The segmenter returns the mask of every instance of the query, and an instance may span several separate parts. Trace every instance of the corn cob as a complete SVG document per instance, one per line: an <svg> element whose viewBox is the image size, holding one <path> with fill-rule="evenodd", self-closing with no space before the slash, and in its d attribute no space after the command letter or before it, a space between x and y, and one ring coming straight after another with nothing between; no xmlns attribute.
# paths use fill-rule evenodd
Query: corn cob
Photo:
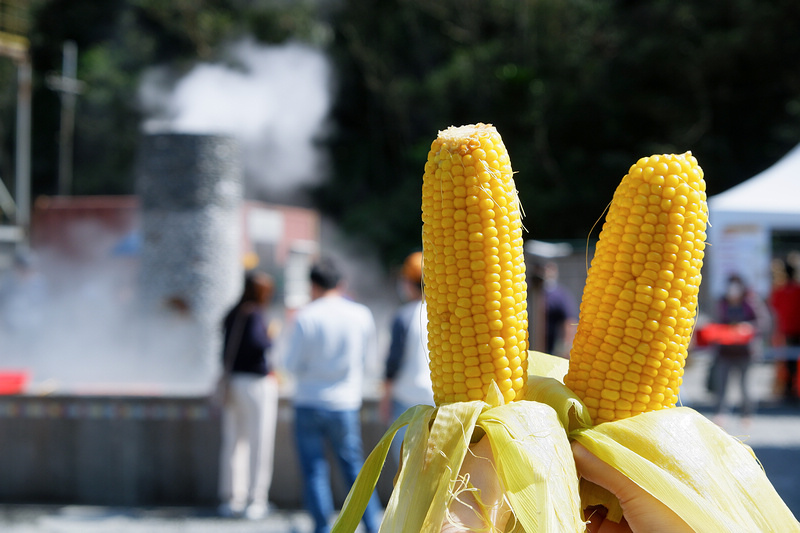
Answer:
<svg viewBox="0 0 800 533"><path fill-rule="evenodd" d="M708 219L703 173L691 152L680 155L656 155L641 159L631 167L614 194L589 272L581 303L579 324L570 355L570 362L565 384L582 399L596 423L621 419L640 413L674 406L682 379L684 364L695 318Z"/></svg>
<svg viewBox="0 0 800 533"><path fill-rule="evenodd" d="M423 263L428 319L428 343L434 398L437 405L460 401L483 400L492 381L496 382L506 402L523 398L527 377L527 293L520 212L509 156L498 132L490 125L478 124L451 128L441 132L431 146L424 172L422 193L423 247Z"/></svg>
<svg viewBox="0 0 800 533"><path fill-rule="evenodd" d="M697 533L728 531L800 531L800 525L777 493L750 449L686 406L596 426L582 408L589 405L596 423L674 404L695 311L707 219L702 173L691 153L645 158L633 166L615 195L589 274L572 361L535 352L528 354L532 371L526 392L514 392L515 403L506 404L497 387L490 387L484 403L460 401L442 392L444 380L439 377L437 407L417 405L399 417L372 451L347 498L332 533L354 533L375 488L396 430L408 424L401 463L380 531L439 533L443 525L478 531L587 531L582 510L602 504L608 509L606 520L619 521L623 518L617 497L579 481L568 438L577 442L660 501ZM492 128L481 125L443 132L433 146L425 174L423 209L426 280L429 300L447 320L429 344L452 358L474 344L456 344L448 333L486 323L477 317L470 326L457 321L460 284L451 286L457 297L437 300L448 293L445 282L471 278L471 273L447 270L457 262L436 263L437 256L453 257L464 248L454 233L472 214L465 209L474 202L453 194L464 176L477 175L484 164L472 170L466 156L482 147L483 134L500 141ZM491 512L511 506L511 527L490 521ZM467 462L468 454L479 460L480 438L489 440L490 461ZM476 481L498 476L501 498L490 482L485 493ZM448 362L432 360L433 376L441 375ZM573 391L558 382L566 372ZM686 449L692 449L691 460L683 459ZM573 389L586 403L575 402ZM490 194L499 206L500 193ZM470 261L498 264L474 257ZM478 190L492 190L489 183ZM450 210L441 216L436 209Z"/></svg>
<svg viewBox="0 0 800 533"><path fill-rule="evenodd" d="M423 186L424 258L429 304L448 320L439 325L438 336L430 338L434 387L439 387L437 407L418 405L398 417L369 456L331 533L354 533L371 496L396 430L408 424L401 463L380 531L439 533L443 526L472 531L587 531L582 510L602 504L608 509L606 520L619 522L624 518L616 496L579 479L569 440L577 442L672 510L690 529L699 533L726 531L800 531L800 525L777 493L750 449L696 412L683 407L595 426L583 409L588 405L596 423L674 404L693 323L707 220L702 172L690 153L641 159L626 175L612 203L589 274L572 361L530 351L531 372L527 393L513 392L515 402L506 404L497 387L490 387L483 402L468 402L454 393L441 376L449 368L460 373L458 354L477 344L456 344L452 334L473 338L462 330L484 323L476 303L473 316L459 311L461 284L445 285L466 278L479 287L481 277L459 271L458 260L498 265L489 259L461 256L455 261L435 263L440 256L453 257L464 248L455 232L472 230L459 224L474 214L465 209L476 201L452 192L486 167L467 158L483 148L484 135L501 142L492 128L481 125L444 131L431 149ZM479 193L489 190L496 204L516 204L514 199L493 191L493 182L478 186ZM474 317L472 326L452 317ZM565 373L572 390L558 382ZM573 391L583 397L585 403L575 402ZM685 450L692 449L691 460L684 460ZM506 528L507 506L513 514Z"/></svg>

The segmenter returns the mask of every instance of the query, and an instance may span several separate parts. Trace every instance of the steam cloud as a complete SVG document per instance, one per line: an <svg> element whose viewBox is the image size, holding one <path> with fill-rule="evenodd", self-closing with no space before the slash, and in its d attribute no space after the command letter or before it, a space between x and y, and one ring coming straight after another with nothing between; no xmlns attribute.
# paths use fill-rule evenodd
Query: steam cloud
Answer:
<svg viewBox="0 0 800 533"><path fill-rule="evenodd" d="M144 76L139 93L141 104L149 118L144 125L145 132L164 132L232 135L240 140L245 155L246 197L279 203L302 204L304 200L300 192L304 186L317 183L325 179L326 157L315 141L325 134L326 121L330 106L330 67L327 59L320 51L300 43L290 43L279 46L261 46L248 37L226 48L226 62L199 64L180 79L175 80L171 71L164 67L153 68Z"/></svg>
<svg viewBox="0 0 800 533"><path fill-rule="evenodd" d="M302 193L304 186L320 183L327 178L328 159L316 142L327 134L327 118L331 104L331 65L319 50L296 42L279 46L262 46L247 38L235 43L226 50L227 62L199 64L176 82L167 69L159 68L150 71L140 87L140 99L150 118L144 126L147 132L220 133L235 136L242 142L245 172L245 197L277 203L307 205ZM356 243L350 242L330 220L322 220L321 248L324 253L334 256L346 269L351 294L372 309L379 327L379 344L388 344L388 333L385 327L397 303L396 295L385 288L390 285L375 254ZM367 374L379 375L384 348L368 363Z"/></svg>
<svg viewBox="0 0 800 533"><path fill-rule="evenodd" d="M317 142L326 132L330 100L331 67L326 57L316 49L297 43L264 47L246 38L227 47L224 62L198 64L182 77L166 67L156 67L146 72L139 89L140 103L148 118L142 127L146 133L224 134L238 138L244 155L245 198L282 204L304 205L303 187L325 180L329 161ZM107 391L164 394L196 394L205 392L208 378L186 347L195 335L192 324L171 311L158 316L142 316L136 309L136 259L115 256L113 250L120 238L88 223L89 234L74 237L86 246L86 262L74 265L48 250L40 250L40 269L50 283L45 334L21 335L0 347L2 366L30 369L38 392L53 391L84 393ZM377 377L388 336L386 325L398 301L372 252L349 241L330 221L322 220L321 251L332 255L345 265L351 295L372 307L378 325L380 349L368 366L368 374Z"/></svg>

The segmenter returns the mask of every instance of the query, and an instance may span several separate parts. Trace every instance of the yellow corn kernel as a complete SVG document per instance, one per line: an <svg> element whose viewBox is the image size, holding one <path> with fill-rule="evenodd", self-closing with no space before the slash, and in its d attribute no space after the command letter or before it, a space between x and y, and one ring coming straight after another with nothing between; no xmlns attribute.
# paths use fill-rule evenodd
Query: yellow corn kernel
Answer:
<svg viewBox="0 0 800 533"><path fill-rule="evenodd" d="M423 269L428 318L428 343L435 404L485 399L490 384L495 381L507 402L524 397L527 374L527 321L526 282L520 208L509 157L499 134L491 125L478 124L445 129L432 144L425 167L422 190L423 250Z"/></svg>
<svg viewBox="0 0 800 533"><path fill-rule="evenodd" d="M584 400L595 422L611 421L675 405L696 313L708 215L703 172L691 152L680 155L656 155L641 159L633 165L616 190L602 229L583 293L578 327L570 355L569 370L564 383ZM613 347L612 364L603 363L609 356L601 351L603 346Z"/></svg>

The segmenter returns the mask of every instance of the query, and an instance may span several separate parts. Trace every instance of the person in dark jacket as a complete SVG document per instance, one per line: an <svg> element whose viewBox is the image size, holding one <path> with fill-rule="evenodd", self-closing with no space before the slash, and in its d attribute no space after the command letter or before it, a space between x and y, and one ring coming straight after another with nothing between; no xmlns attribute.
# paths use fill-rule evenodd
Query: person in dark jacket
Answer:
<svg viewBox="0 0 800 533"><path fill-rule="evenodd" d="M275 284L270 276L261 272L250 272L245 277L244 289L239 301L227 314L224 321L223 371L226 382L222 423L223 428L219 479L220 514L224 516L244 515L248 519L262 519L268 512L268 495L272 476L278 401L278 385L269 355L273 342L263 313L271 300ZM237 453L248 453L247 469L236 467L243 462L237 460Z"/></svg>
<svg viewBox="0 0 800 533"><path fill-rule="evenodd" d="M543 284L545 311L545 353L562 357L568 358L577 327L578 317L578 306L573 296L566 287L559 283L559 269L557 263L551 261L544 265L543 274Z"/></svg>
<svg viewBox="0 0 800 533"><path fill-rule="evenodd" d="M427 310L423 299L422 276L422 252L414 252L404 260L402 272L402 293L406 301L396 312L392 321L390 345L385 365L384 378L384 389L380 405L380 415L384 424L389 425L408 409L416 405L434 405L427 347ZM402 441L407 427L403 427L397 432L391 446L391 453L398 465L399 463Z"/></svg>
<svg viewBox="0 0 800 533"><path fill-rule="evenodd" d="M716 360L713 366L713 378L714 391L717 395L715 409L716 418L719 422L725 410L725 404L730 372L738 373L741 395L741 415L746 422L753 413L753 403L748 382L748 373L752 360L752 341L758 329L758 316L754 306L750 300L751 296L741 277L737 275L730 275L725 294L718 302L717 322L735 328L736 335L729 335L729 339L719 340L716 347Z"/></svg>

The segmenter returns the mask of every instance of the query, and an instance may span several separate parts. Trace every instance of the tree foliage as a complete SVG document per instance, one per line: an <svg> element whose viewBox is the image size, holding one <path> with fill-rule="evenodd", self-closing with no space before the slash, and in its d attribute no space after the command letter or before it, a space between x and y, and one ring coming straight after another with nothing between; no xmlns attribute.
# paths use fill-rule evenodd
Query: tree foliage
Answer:
<svg viewBox="0 0 800 533"><path fill-rule="evenodd" d="M55 192L59 97L42 82L48 72L60 69L62 41L75 39L81 52L78 76L92 88L80 97L76 135L75 194L130 193L140 118L136 95L138 79L145 68L163 63L186 70L197 61L213 60L223 42L247 33L268 44L295 38L326 47L336 76L330 135L324 139L332 160L331 178L312 192L317 207L376 248L387 263L395 263L420 243L420 181L425 158L437 131L454 124L485 122L496 125L509 149L530 237L540 239L584 238L601 215L622 175L638 158L655 153L692 151L705 169L710 194L718 193L767 167L800 140L800 5L793 0L716 0L681 2L662 0L358 0L319 1L254 0L36 0L31 35L35 71L34 116L34 194ZM8 123L4 121L1 140L5 154L10 151ZM4 110L10 95L0 92Z"/></svg>
<svg viewBox="0 0 800 533"><path fill-rule="evenodd" d="M419 183L427 150L437 131L450 125L482 121L497 125L509 149L530 237L541 239L585 238L629 166L640 157L656 153L692 150L706 170L709 193L718 193L763 169L800 140L800 121L797 112L800 83L796 60L800 42L793 30L800 21L800 7L790 1L763 3L752 0L675 3L664 0L629 2L606 0L497 0L477 1L373 0L347 3L335 22L334 56L341 79L334 120L338 130L332 147L337 171L319 194L321 205L351 229L377 243L386 258L394 262L419 241Z"/></svg>
<svg viewBox="0 0 800 533"><path fill-rule="evenodd" d="M59 110L59 96L45 85L44 79L48 73L61 71L62 44L66 39L75 41L80 51L78 77L90 88L79 97L75 129L73 194L124 194L133 192L135 161L142 119L137 96L140 77L147 68L158 65L169 65L178 72L185 71L198 61L209 61L217 58L221 44L239 35L254 34L265 42L280 42L292 34L312 41L311 23L304 23L313 12L304 1L276 7L271 1L265 4L243 0L178 0L167 2L156 0L39 0L32 12L31 44L35 75L33 131L33 188L35 194L53 194L57 189Z"/></svg>

